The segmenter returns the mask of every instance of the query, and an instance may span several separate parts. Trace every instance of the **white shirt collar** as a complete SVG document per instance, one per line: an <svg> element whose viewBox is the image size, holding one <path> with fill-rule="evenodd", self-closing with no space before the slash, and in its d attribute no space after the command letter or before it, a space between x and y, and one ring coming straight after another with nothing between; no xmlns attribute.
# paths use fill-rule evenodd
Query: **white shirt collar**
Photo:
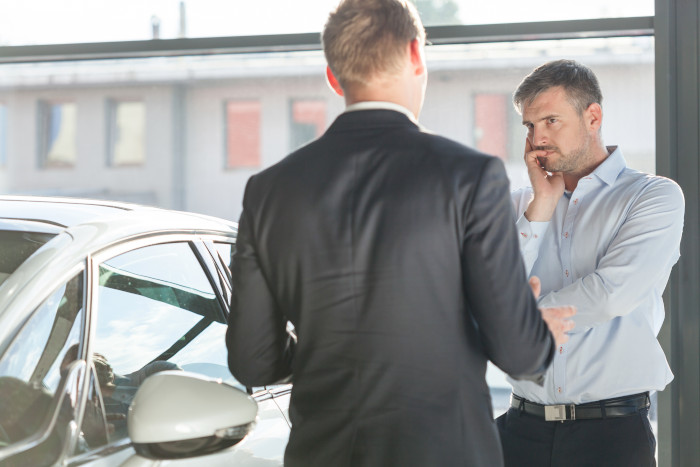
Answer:
<svg viewBox="0 0 700 467"><path fill-rule="evenodd" d="M365 101L359 102L347 106L344 112L349 112L363 110L370 110L381 109L397 111L404 114L412 121L417 124L418 123L415 116L408 109L401 105L395 103L383 101Z"/></svg>

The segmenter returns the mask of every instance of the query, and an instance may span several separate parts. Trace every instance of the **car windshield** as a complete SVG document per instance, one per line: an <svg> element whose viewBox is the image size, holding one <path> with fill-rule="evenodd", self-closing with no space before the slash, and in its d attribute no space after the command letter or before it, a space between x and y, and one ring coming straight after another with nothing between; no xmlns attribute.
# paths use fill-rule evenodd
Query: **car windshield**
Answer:
<svg viewBox="0 0 700 467"><path fill-rule="evenodd" d="M28 258L43 245L56 235L52 233L21 231L14 231L0 230L0 285L10 275Z"/></svg>

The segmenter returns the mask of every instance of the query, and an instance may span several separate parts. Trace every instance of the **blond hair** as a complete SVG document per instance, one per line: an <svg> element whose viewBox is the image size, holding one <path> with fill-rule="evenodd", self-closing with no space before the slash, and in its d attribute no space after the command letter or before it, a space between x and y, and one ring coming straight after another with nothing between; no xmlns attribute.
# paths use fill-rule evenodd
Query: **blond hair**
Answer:
<svg viewBox="0 0 700 467"><path fill-rule="evenodd" d="M401 68L402 58L408 44L416 38L422 44L425 40L425 31L417 11L409 0L342 0L334 11L330 13L322 35L323 48L328 65L342 87L354 84L364 85L377 75L398 73Z"/></svg>

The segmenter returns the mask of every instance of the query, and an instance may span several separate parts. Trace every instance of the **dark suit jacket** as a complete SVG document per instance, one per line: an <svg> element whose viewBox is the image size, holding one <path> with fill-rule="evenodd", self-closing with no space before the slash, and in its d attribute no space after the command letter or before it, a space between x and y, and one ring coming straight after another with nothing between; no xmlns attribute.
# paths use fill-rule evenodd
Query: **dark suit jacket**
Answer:
<svg viewBox="0 0 700 467"><path fill-rule="evenodd" d="M489 391L484 376L488 358L512 376L542 373L553 356L554 344L528 287L517 240L507 178L501 161L421 129L403 114L389 110L363 110L341 114L323 136L250 179L245 192L233 268L233 298L227 338L230 371L247 386L267 385L292 373L294 383L289 411L293 426L285 457L287 466L499 466L503 460L492 413ZM285 353L285 322L288 318L296 327L298 342L291 364Z"/></svg>

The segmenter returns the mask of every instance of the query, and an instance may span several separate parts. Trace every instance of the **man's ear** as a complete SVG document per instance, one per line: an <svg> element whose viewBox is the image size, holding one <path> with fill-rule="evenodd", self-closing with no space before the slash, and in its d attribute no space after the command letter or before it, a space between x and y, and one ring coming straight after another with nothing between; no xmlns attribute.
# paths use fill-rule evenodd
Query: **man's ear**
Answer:
<svg viewBox="0 0 700 467"><path fill-rule="evenodd" d="M344 93L338 81L328 65L326 68L326 75L327 81L329 85L339 96L343 97Z"/></svg>
<svg viewBox="0 0 700 467"><path fill-rule="evenodd" d="M587 127L591 130L596 132L599 131L602 125L602 107L597 103L592 103L584 112L585 123Z"/></svg>
<svg viewBox="0 0 700 467"><path fill-rule="evenodd" d="M424 51L422 45L417 38L412 40L409 46L410 57L412 66L415 75L420 75L425 73L425 68Z"/></svg>

